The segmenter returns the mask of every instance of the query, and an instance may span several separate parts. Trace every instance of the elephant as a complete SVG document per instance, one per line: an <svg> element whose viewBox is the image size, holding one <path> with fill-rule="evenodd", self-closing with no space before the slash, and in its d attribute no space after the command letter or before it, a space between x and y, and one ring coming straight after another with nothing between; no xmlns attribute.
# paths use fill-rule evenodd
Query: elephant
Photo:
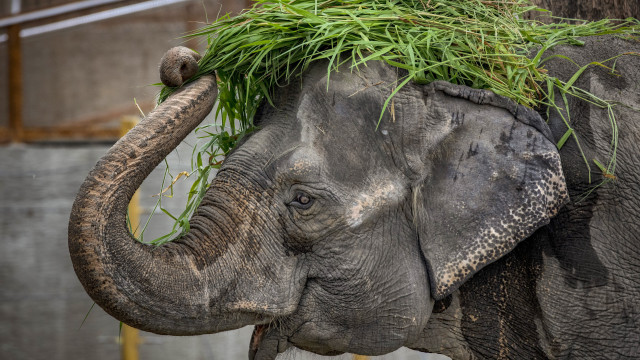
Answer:
<svg viewBox="0 0 640 360"><path fill-rule="evenodd" d="M126 211L129 200L145 178L212 109L217 92L215 76L204 76L182 87L111 148L90 173L77 194L69 222L69 250L76 274L92 299L110 315L134 327L160 334L190 335L214 333L254 325L249 351L249 359L273 359L292 346L326 356L348 352L376 356L404 347L446 355L454 359L632 359L640 355L640 191L638 174L640 134L638 109L640 80L639 43L631 38L595 37L586 39L584 46L558 46L549 53L566 55L580 65L622 53L631 53L618 59L614 76L602 67L591 67L575 82L580 87L632 106L617 106L618 143L616 177L586 167L579 148L591 159L610 156L612 130L607 111L575 97L569 99L571 122L582 143L570 140L560 149L555 145L567 130L559 112L528 108L494 93L440 81L426 85L409 83L394 96L394 106L378 122L384 103L403 70L373 60L355 70L344 65L327 75L327 61L314 62L298 80L276 90L270 102L261 105L255 117L256 130L242 140L225 160L190 223L190 230L178 239L157 247L136 241L127 228ZM546 62L547 71L567 81L578 68L559 55ZM181 64L196 60L180 48L164 56L163 69L192 68ZM595 188L594 184L606 179L614 181ZM192 75L166 75L162 77L187 78Z"/></svg>

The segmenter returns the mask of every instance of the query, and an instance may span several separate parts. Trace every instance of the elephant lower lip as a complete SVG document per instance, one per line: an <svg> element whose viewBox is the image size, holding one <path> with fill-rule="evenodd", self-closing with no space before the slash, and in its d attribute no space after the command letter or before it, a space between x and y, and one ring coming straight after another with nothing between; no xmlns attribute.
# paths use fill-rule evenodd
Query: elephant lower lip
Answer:
<svg viewBox="0 0 640 360"><path fill-rule="evenodd" d="M274 328L267 325L256 325L252 335L249 350L249 360L274 360L278 354L286 351L290 344L288 342L287 338L283 336Z"/></svg>

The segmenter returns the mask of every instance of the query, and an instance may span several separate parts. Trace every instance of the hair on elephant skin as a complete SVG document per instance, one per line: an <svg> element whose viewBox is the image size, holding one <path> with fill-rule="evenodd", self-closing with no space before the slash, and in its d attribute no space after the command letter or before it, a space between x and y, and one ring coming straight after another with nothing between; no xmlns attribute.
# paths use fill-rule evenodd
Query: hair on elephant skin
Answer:
<svg viewBox="0 0 640 360"><path fill-rule="evenodd" d="M318 61L297 81L274 91L273 104L263 103L256 116L257 130L246 137L226 159L191 221L189 232L173 242L154 248L136 241L126 228L126 205L146 175L210 112L217 93L213 76L201 78L170 97L100 160L81 188L73 208L69 228L69 248L76 273L91 297L111 315L133 326L161 334L188 335L213 333L255 324L248 358L269 360L293 346L327 356L349 352L370 355L385 354L403 346L447 355L454 359L542 359L635 358L640 351L640 226L637 221L640 198L638 163L640 136L638 112L623 106L615 107L618 127L617 181L582 195L593 187L576 144L570 140L559 152L555 144L566 130L560 115L540 109L540 114L488 91L438 81L428 85L408 84L394 96L394 106L378 122L384 103L403 74L382 62L371 61L355 70L342 66L327 79L327 62ZM620 58L615 68L624 76L611 75L597 66L586 71L576 84L600 96L638 107L640 100L639 58L631 55ZM612 132L606 111L577 100L570 100L570 116L588 158L608 158ZM638 42L604 37L587 40L584 47L558 47L554 52L567 55L581 65L629 51L640 53ZM173 49L162 63L174 85L192 73L193 53ZM578 68L558 57L548 62L548 71L568 80ZM595 184L603 174L592 173Z"/></svg>

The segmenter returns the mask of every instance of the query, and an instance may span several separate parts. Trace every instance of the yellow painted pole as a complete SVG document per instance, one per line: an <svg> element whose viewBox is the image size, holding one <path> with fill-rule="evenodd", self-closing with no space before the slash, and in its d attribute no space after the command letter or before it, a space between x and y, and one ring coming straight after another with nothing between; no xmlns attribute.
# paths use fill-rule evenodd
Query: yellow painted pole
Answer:
<svg viewBox="0 0 640 360"><path fill-rule="evenodd" d="M138 360L139 358L138 346L140 342L139 330L138 330L123 323L121 333L121 360ZM139 191L136 191L129 204L128 213L129 211L129 220L133 234L137 236L137 227L139 226L141 213L139 202ZM139 118L135 116L126 116L121 119L121 136L123 136L139 122Z"/></svg>
<svg viewBox="0 0 640 360"><path fill-rule="evenodd" d="M353 358L353 360L368 360L369 358L368 356L358 355L354 355Z"/></svg>

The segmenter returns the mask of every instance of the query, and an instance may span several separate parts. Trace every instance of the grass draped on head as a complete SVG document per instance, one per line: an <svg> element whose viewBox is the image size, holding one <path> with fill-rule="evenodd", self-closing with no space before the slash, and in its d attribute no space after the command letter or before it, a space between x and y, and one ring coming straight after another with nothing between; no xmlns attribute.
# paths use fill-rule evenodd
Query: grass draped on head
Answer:
<svg viewBox="0 0 640 360"><path fill-rule="evenodd" d="M346 63L356 68L371 60L380 60L407 71L407 78L400 79L386 105L397 91L410 81L426 84L437 79L481 89L489 89L518 103L534 108L557 107L553 94L558 91L566 103L566 95L578 96L609 110L613 128L611 156L604 164L594 159L595 164L608 176L605 180L614 179L617 132L611 109L615 104L598 98L586 91L572 86L584 68L577 68L576 76L566 82L549 76L543 67L545 50L560 44L582 44L580 37L609 34L636 36L640 33L640 21L633 19L615 21L543 23L525 19L524 13L537 9L527 0L276 0L257 0L252 8L235 17L225 16L189 36L205 36L209 46L199 63L199 71L191 80L216 72L218 77L219 101L216 113L222 120L222 131L214 133L204 131L209 140L203 147L194 151L199 178L190 195L188 208L184 215L189 217L204 193L209 170L219 166L218 156L224 156L241 136L252 129L252 121L258 105L264 100L270 101L271 92L302 74L314 60L328 59L328 77L336 67ZM558 144L559 149L569 137L578 138L565 114L567 132ZM188 230L182 217L176 221L173 233ZM164 87L159 96L159 103L167 98L175 89ZM615 59L601 59L593 65L607 66L606 62ZM585 157L585 165L591 167Z"/></svg>

